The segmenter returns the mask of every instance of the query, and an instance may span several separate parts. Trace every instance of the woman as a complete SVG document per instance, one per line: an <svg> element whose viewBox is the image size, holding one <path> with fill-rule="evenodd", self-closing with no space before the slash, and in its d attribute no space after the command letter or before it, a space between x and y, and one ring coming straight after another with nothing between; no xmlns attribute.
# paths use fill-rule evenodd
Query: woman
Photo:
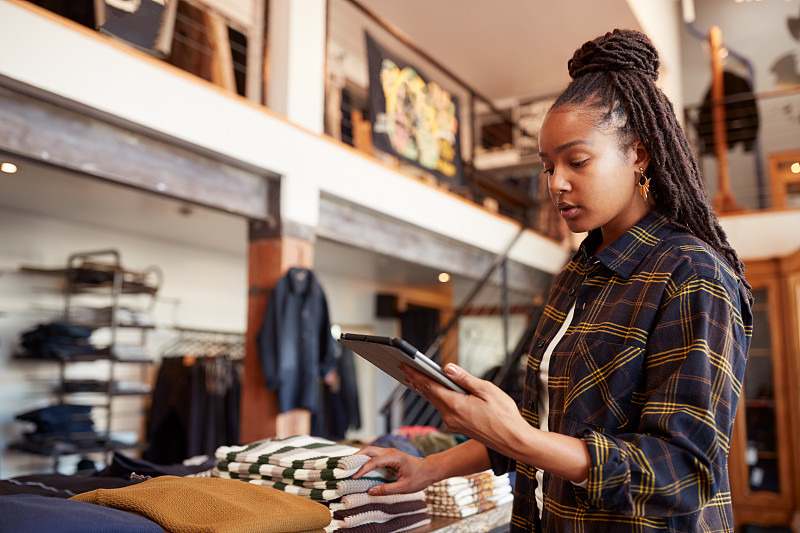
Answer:
<svg viewBox="0 0 800 533"><path fill-rule="evenodd" d="M464 444L420 460L393 450L366 448L363 452L373 457L358 474L384 465L397 470L399 481L370 489L373 495L414 491L443 478L494 468L498 474L517 466L512 531L733 531L726 458L752 330L750 287L744 279L744 267L731 247L707 199L694 156L669 101L655 85L659 63L657 52L647 37L637 31L616 30L583 45L568 63L572 81L550 109L540 132L540 151L552 199L572 232L590 232L571 261L556 278L528 360L522 407L491 383L477 379L452 363L444 371L472 394L455 394L408 368L407 381L437 407L449 428L473 438Z"/></svg>

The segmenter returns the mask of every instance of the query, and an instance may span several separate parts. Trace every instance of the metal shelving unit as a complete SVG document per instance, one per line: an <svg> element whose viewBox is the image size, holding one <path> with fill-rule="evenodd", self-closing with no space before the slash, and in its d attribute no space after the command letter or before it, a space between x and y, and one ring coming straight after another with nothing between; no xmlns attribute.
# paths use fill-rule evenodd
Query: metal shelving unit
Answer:
<svg viewBox="0 0 800 533"><path fill-rule="evenodd" d="M143 417L151 392L147 371L154 362L146 347L147 333L154 328L152 314L156 296L162 284L162 273L156 266L137 271L123 269L119 251L112 249L73 253L68 257L66 268L50 270L45 273L64 276L64 310L62 324L66 327L84 328L92 334L86 344L61 351L54 349L59 367L57 382L54 392L54 405L90 406L93 421L104 421L92 435L68 435L62 443L57 439L48 440L40 446L30 442L17 443L13 448L54 458L58 467L59 456L73 454L107 453L120 448L144 448L142 437L134 444L115 441L113 422L118 410L114 400L123 397L141 397L143 403L138 409ZM122 364L129 370L134 366L141 369L136 380L119 380Z"/></svg>
<svg viewBox="0 0 800 533"><path fill-rule="evenodd" d="M99 399L93 406L105 409L105 428L100 434L108 452L119 447L112 437L115 398L122 396L150 396L150 387L145 383L122 382L117 379L118 366L124 364L149 365L154 362L145 349L147 332L153 328L152 315L154 302L162 281L161 271L155 266L136 272L123 268L118 250L110 249L72 254L68 259L65 284L65 305L64 318L67 323L90 328L94 331L93 337L103 332L106 345L94 347L93 353L77 354L60 360L60 389L57 394L59 402L81 396ZM106 361L107 373L104 378L88 379L68 377L67 367L71 362ZM134 302L131 308L125 307L129 300Z"/></svg>

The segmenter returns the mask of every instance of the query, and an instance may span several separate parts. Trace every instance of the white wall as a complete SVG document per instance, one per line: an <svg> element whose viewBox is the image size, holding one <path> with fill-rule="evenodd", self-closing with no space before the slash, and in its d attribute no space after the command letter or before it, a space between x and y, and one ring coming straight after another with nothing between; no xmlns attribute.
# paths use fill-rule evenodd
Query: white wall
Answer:
<svg viewBox="0 0 800 533"><path fill-rule="evenodd" d="M661 63L658 84L671 101L679 118L683 117L683 74L680 43L681 27L680 0L627 0L645 34L651 39L658 50Z"/></svg>
<svg viewBox="0 0 800 533"><path fill-rule="evenodd" d="M268 30L269 72L267 95L269 107L287 117L293 122L317 133L323 133L324 93L326 4L325 0L305 0L299 3L288 0L271 0L269 4Z"/></svg>
<svg viewBox="0 0 800 533"><path fill-rule="evenodd" d="M800 249L800 212L795 210L764 211L752 213L738 213L728 214L720 217L720 222L727 235L732 246L745 263L750 260L770 259L789 255Z"/></svg>
<svg viewBox="0 0 800 533"><path fill-rule="evenodd" d="M245 330L247 282L247 256L188 246L174 241L160 241L157 237L140 235L58 219L48 219L39 215L3 210L0 214L0 241L3 251L0 261L0 270L12 270L24 265L51 268L63 268L69 255L74 252L94 250L118 249L125 268L140 270L152 264L160 267L164 274L164 284L159 293L156 309L156 322L163 325L241 331ZM246 229L242 222L242 237Z"/></svg>
<svg viewBox="0 0 800 533"><path fill-rule="evenodd" d="M20 266L63 268L72 252L114 248L119 251L124 267L137 271L153 264L159 266L164 273L164 285L158 296L154 320L162 328L178 326L229 331L246 331L247 260L244 255L217 251L141 235L8 209L0 209L0 363L0 458L0 478L52 469L52 461L17 452L6 451L7 444L28 429L14 421L14 415L50 404L59 367L53 362L19 361L11 358L18 347L19 335L37 324L58 319L64 307L59 278L19 273ZM124 398L119 410L123 414L113 425L114 430L136 431L141 420L137 413L141 405ZM150 351L157 358L160 349L174 334L169 329L160 329L148 338ZM75 377L100 377L107 371L102 362L98 365L69 366ZM137 365L121 365L119 377L132 380L141 379ZM62 462L63 471L70 472L77 458ZM243 238L246 226L242 223Z"/></svg>

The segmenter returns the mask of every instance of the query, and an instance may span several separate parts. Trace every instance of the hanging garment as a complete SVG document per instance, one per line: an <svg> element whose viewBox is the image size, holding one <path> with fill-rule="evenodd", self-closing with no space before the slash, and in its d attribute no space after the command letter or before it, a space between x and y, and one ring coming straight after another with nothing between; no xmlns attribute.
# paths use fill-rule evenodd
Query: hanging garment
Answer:
<svg viewBox="0 0 800 533"><path fill-rule="evenodd" d="M335 361L335 342L331 334L326 297L312 270L300 268L291 268L277 283L268 302L263 323L257 338L258 350L267 390L278 390L279 409L283 413L299 407L315 413L319 408L319 391L318 380L333 368Z"/></svg>
<svg viewBox="0 0 800 533"><path fill-rule="evenodd" d="M749 81L729 71L725 71L723 77L724 97L738 96L743 99L725 103L725 119L728 149L732 149L737 143L741 143L744 151L752 151L754 143L757 137L759 124L759 113L753 93L753 89ZM714 141L711 98L711 91L709 87L699 112L697 127L702 155L714 153Z"/></svg>
<svg viewBox="0 0 800 533"><path fill-rule="evenodd" d="M212 455L218 446L239 441L240 390L239 361L223 356L190 358L166 357L162 360L153 394L147 430L148 447L143 454L144 459L160 465L169 465L179 463L188 458L200 455Z"/></svg>

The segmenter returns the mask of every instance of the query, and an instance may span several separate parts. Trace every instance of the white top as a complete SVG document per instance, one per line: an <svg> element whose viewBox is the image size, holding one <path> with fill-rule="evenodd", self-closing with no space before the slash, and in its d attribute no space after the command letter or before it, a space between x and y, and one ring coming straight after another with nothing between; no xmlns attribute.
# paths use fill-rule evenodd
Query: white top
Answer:
<svg viewBox="0 0 800 533"><path fill-rule="evenodd" d="M543 431L549 431L548 421L549 407L548 381L549 365L550 359L554 349L565 333L569 326L574 315L575 305L573 304L560 328L544 353L540 367L538 379L538 403L537 407L539 419L539 428ZM541 520L543 505L543 470L536 468L536 476L537 486L535 492L535 497L540 518ZM585 485L585 481L579 485Z"/></svg>

